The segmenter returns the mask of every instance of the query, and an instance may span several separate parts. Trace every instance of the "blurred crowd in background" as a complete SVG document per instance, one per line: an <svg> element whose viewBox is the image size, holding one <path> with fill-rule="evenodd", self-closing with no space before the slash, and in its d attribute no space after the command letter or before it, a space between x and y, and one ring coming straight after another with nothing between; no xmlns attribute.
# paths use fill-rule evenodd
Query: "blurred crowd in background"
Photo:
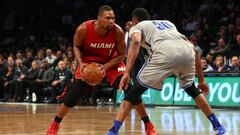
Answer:
<svg viewBox="0 0 240 135"><path fill-rule="evenodd" d="M187 36L189 40L193 43L200 53L202 58L203 72L229 72L240 73L240 67L239 61L240 51L240 1L236 0L197 0L193 1L185 0L171 0L167 2L163 0L68 0L43 0L39 1L33 0L26 0L22 1L16 0L2 0L0 3L0 19L0 55L0 101L19 102L37 102L54 103L61 102L63 92L66 92L69 88L74 75L76 64L73 51L73 37L76 27L84 21L97 18L97 11L98 7L104 4L108 4L114 9L116 17L116 23L120 25L127 33L125 26L131 18L131 13L135 7L143 7L147 9L151 15L151 19L169 20L173 22L181 33ZM89 92L86 101L81 101L81 104L96 104L99 98L106 96L104 100L113 101L114 94L111 87L104 82L95 88L94 92ZM103 93L98 93L100 89ZM35 94L35 100L32 99Z"/></svg>

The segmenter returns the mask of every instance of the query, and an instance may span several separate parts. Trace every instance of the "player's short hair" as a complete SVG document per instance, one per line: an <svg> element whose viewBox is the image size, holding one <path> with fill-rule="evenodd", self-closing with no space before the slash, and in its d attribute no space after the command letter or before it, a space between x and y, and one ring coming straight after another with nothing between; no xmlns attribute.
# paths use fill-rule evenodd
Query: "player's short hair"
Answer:
<svg viewBox="0 0 240 135"><path fill-rule="evenodd" d="M145 8L136 8L132 13L132 17L133 17L139 20L140 21L149 20L150 18L150 16L148 12Z"/></svg>
<svg viewBox="0 0 240 135"><path fill-rule="evenodd" d="M110 6L106 5L103 5L99 7L98 10L98 16L101 16L104 11L113 11L113 10Z"/></svg>

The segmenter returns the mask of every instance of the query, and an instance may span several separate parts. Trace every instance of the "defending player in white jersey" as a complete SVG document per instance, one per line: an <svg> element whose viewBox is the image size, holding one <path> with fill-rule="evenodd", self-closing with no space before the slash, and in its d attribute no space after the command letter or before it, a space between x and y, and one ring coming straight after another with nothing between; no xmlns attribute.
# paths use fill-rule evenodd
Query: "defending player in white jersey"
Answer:
<svg viewBox="0 0 240 135"><path fill-rule="evenodd" d="M201 65L200 57L195 50L193 45L189 42L185 36L178 32L174 24L169 21L165 20L149 20L149 14L144 8L138 8L133 11L132 16L132 22L134 26L131 28L129 34L131 39L131 43L127 59L127 64L125 72L122 78L118 89L122 90L124 86L126 90L128 84L130 80L130 73L132 69L133 65L138 54L141 42L145 42L146 46L151 54L138 74L137 78L139 83L136 84L128 93L122 102L119 111L115 120L112 128L108 131L107 135L117 135L122 123L129 113L133 105L137 105L142 103L141 96L148 88L153 88L159 90L161 90L165 78L174 74L177 76L180 82L180 86L193 98L196 104L203 112L207 117L211 123L214 129L216 135L222 135L226 132L223 126L219 122L208 103L205 97L208 93L209 89L204 79L202 70ZM194 83L195 73L197 73L198 77L198 88L196 88Z"/></svg>

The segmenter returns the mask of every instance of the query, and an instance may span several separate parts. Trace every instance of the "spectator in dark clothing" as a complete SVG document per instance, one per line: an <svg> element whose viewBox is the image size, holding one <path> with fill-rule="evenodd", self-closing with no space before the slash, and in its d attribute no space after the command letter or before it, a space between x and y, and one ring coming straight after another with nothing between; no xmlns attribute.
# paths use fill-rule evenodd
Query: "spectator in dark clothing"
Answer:
<svg viewBox="0 0 240 135"><path fill-rule="evenodd" d="M12 101L13 99L13 95L14 85L15 87L14 82L14 71L15 73L14 69L15 70L14 66L10 65L8 65L7 69L3 76L3 91L7 94L4 96L5 97L0 100L3 101Z"/></svg>
<svg viewBox="0 0 240 135"><path fill-rule="evenodd" d="M31 84L30 93L34 92L36 94L36 98L37 98L35 102L37 103L42 102L45 97L45 96L47 92L47 91L51 91L48 89L52 89L51 84L54 79L54 74L55 74L53 70L50 67L49 69L49 65L46 59L42 61L41 68L39 71L37 79L31 82Z"/></svg>
<svg viewBox="0 0 240 135"><path fill-rule="evenodd" d="M56 101L56 96L61 93L62 93L64 89L67 84L68 83L69 83L72 76L70 70L66 68L66 65L64 61L62 60L60 60L58 64L58 70L56 72L54 81L51 84L51 85L53 88L52 90L51 88L50 94L51 92L51 96L48 101L45 102L49 103L55 103Z"/></svg>
<svg viewBox="0 0 240 135"><path fill-rule="evenodd" d="M28 74L28 68L24 65L23 64L21 59L16 59L15 63L16 65L15 69L16 67L15 71L14 80L23 80Z"/></svg>
<svg viewBox="0 0 240 135"><path fill-rule="evenodd" d="M40 68L39 70L39 62L36 60L35 59L32 63L32 67L30 68L28 76L26 76L26 80L30 81L33 80L37 79L39 72Z"/></svg>
<svg viewBox="0 0 240 135"><path fill-rule="evenodd" d="M15 87L13 79L14 79L15 67L14 59L13 56L9 56L7 59L7 67L5 71L3 71L2 81L3 85L3 89L2 90L4 96L4 93L7 93L6 96L5 95L3 99L2 97L2 101L8 100L12 100L13 96L14 88Z"/></svg>
<svg viewBox="0 0 240 135"><path fill-rule="evenodd" d="M16 64L14 76L14 86L15 84L14 96L13 101L23 101L23 96L24 90L21 88L17 87L19 83L21 83L24 79L25 81L26 76L28 76L28 68L25 66L23 64L21 59L16 59L15 64Z"/></svg>
<svg viewBox="0 0 240 135"><path fill-rule="evenodd" d="M214 68L215 67L214 60L214 55L211 53L207 53L206 58L207 62L210 66Z"/></svg>
<svg viewBox="0 0 240 135"><path fill-rule="evenodd" d="M216 65L214 69L214 71L219 72L226 71L230 70L230 67L229 66L224 64L224 59L222 55L218 55L215 60L215 65Z"/></svg>
<svg viewBox="0 0 240 135"><path fill-rule="evenodd" d="M211 50L209 51L212 53L216 55L230 56L229 55L230 48L228 44L226 44L226 41L222 38L221 37L218 41L218 46L214 48Z"/></svg>
<svg viewBox="0 0 240 135"><path fill-rule="evenodd" d="M32 51L28 51L27 53L26 60L24 63L24 64L29 70L31 68L32 62L34 59Z"/></svg>
<svg viewBox="0 0 240 135"><path fill-rule="evenodd" d="M18 101L22 101L24 96L24 94L29 97L31 97L31 95L26 95L25 93L29 94L27 93L29 92L25 92L30 89L31 86L30 85L32 81L37 79L39 71L39 62L36 60L35 59L32 63L32 66L28 73L27 77L26 75L25 78L22 80L17 80L16 83L16 89L17 89L19 93L17 93L21 96L16 100ZM26 100L28 100L28 101L32 98L30 98Z"/></svg>
<svg viewBox="0 0 240 135"><path fill-rule="evenodd" d="M59 61L63 60L63 55L61 50L58 50L56 53L56 58L58 58L54 61L53 66L54 70L57 70L58 69L58 65Z"/></svg>
<svg viewBox="0 0 240 135"><path fill-rule="evenodd" d="M234 72L239 72L240 70L240 62L238 56L232 56L231 61L231 65L230 70Z"/></svg>

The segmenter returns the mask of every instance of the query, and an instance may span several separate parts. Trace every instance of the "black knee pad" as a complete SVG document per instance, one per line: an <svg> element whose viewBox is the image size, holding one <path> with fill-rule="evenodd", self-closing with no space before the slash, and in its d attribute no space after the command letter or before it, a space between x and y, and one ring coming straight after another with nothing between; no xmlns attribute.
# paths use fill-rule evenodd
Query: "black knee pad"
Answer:
<svg viewBox="0 0 240 135"><path fill-rule="evenodd" d="M186 93L189 95L194 99L199 95L201 94L201 91L200 90L196 88L194 83L191 83L193 84L189 87L185 89Z"/></svg>
<svg viewBox="0 0 240 135"><path fill-rule="evenodd" d="M148 89L146 88L140 84L138 83L133 86L132 87L132 88L127 90L127 94L125 94L125 96L124 100L128 101L133 105L137 105L141 103L142 102L141 95Z"/></svg>
<svg viewBox="0 0 240 135"><path fill-rule="evenodd" d="M133 87L133 86L130 82L128 85L128 89L126 91L124 88L124 90L125 98L126 96L130 91Z"/></svg>
<svg viewBox="0 0 240 135"><path fill-rule="evenodd" d="M138 96L133 92L129 92L125 97L124 100L129 101L132 105L136 105L141 103L142 101L141 96L142 95Z"/></svg>

